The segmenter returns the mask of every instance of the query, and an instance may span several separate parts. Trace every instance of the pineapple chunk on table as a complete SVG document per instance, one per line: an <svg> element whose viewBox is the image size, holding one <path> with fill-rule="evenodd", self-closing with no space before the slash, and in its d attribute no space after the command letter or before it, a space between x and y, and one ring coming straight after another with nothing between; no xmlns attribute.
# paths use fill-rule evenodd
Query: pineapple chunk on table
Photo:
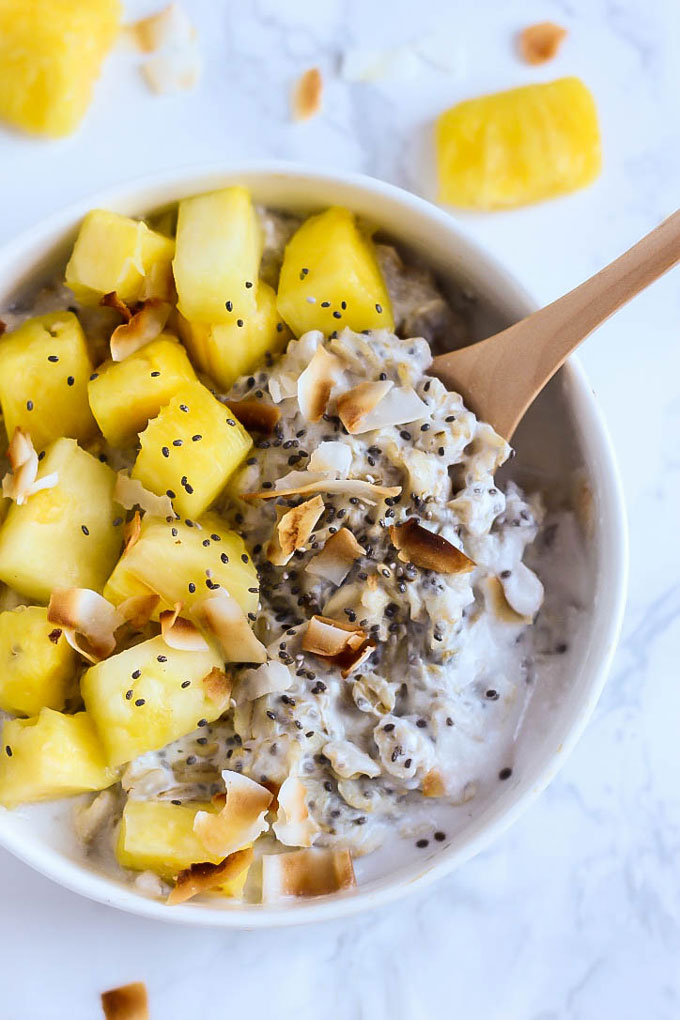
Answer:
<svg viewBox="0 0 680 1020"><path fill-rule="evenodd" d="M36 450L41 450L52 441L63 436L86 440L96 432L96 426L87 397L87 388L92 366L84 333L76 316L71 312L59 311L29 319L12 332L0 339L0 401L8 436L12 436L17 426L29 433Z"/></svg>
<svg viewBox="0 0 680 1020"><path fill-rule="evenodd" d="M592 183L599 174L601 166L601 148L596 107L591 93L579 78L569 77L546 83L530 85L462 102L442 114L437 121L436 136L440 201L464 208L488 210L514 207L565 194Z"/></svg>
<svg viewBox="0 0 680 1020"><path fill-rule="evenodd" d="M214 721L228 706L228 697L212 696L203 681L215 668L222 670L223 662L212 646L200 651L187 651L170 648L160 635L116 654L88 669L81 679L81 691L86 708L99 734L110 765L116 766L129 761L146 752L158 749L194 730L203 720Z"/></svg>
<svg viewBox="0 0 680 1020"><path fill-rule="evenodd" d="M121 9L119 0L8 0L0 0L0 117L28 131L55 137L68 134L76 128L89 106L95 81L99 74L102 63L118 32Z"/></svg>
<svg viewBox="0 0 680 1020"><path fill-rule="evenodd" d="M263 232L249 193L245 188L238 186L185 199L179 202L176 241L176 252L173 265L180 313L190 322L212 324L233 322L253 316L256 311L256 289L263 246Z"/></svg>
<svg viewBox="0 0 680 1020"><path fill-rule="evenodd" d="M61 631L48 622L46 608L36 606L22 607L0 613L0 709L10 713L31 716L37 715L43 707L62 711L68 695L73 691L76 668L76 654L66 641Z"/></svg>
<svg viewBox="0 0 680 1020"><path fill-rule="evenodd" d="M0 579L33 601L47 603L53 588L84 587L101 591L119 556L122 543L122 510L113 500L115 474L109 467L79 447L73 439L62 438L50 446L40 466L38 478L55 472L59 479L54 487L37 492L22 505L12 505L0 530Z"/></svg>
<svg viewBox="0 0 680 1020"><path fill-rule="evenodd" d="M252 445L252 438L230 413L229 408L221 403L200 382L186 384L146 427L139 437L141 448L132 471L132 476L157 495L169 494L177 511L185 517L194 518L200 516L221 492L230 476L246 456Z"/></svg>
<svg viewBox="0 0 680 1020"><path fill-rule="evenodd" d="M114 570L104 590L105 597L117 605L131 596L155 592L161 596L160 609L168 609L181 600L187 609L210 593L205 584L209 570L212 584L218 584L228 591L246 613L255 613L258 603L258 576L243 540L236 532L229 530L218 516L208 513L191 527L181 521L167 522L163 519L144 516L139 539L123 556Z"/></svg>
<svg viewBox="0 0 680 1020"><path fill-rule="evenodd" d="M190 322L181 316L179 320L179 332L197 368L208 375L223 389L229 389L235 380L253 370L264 358L267 353L275 354L283 350L290 338L290 332L281 320L276 307L276 294L269 285L261 281L257 286L256 300L257 306L254 313L245 317L240 327L235 320L230 323L211 325Z"/></svg>
<svg viewBox="0 0 680 1020"><path fill-rule="evenodd" d="M367 329L394 329L394 320L388 291L376 259L372 241L359 230L354 215L343 207L333 207L306 220L298 229L286 246L280 275L277 302L279 313L297 337L309 330L317 329L326 334L347 327L358 332Z"/></svg>
<svg viewBox="0 0 680 1020"><path fill-rule="evenodd" d="M19 804L60 798L85 792L102 790L117 781L117 772L106 764L103 750L91 720L85 711L70 716L44 707L36 718L7 720L2 729L0 763L0 804L11 809Z"/></svg>
<svg viewBox="0 0 680 1020"><path fill-rule="evenodd" d="M184 347L173 336L163 335L119 362L108 361L98 368L96 375L90 381L88 387L90 405L98 425L107 441L114 446L126 446L135 442L138 435L146 426L185 384L197 379Z"/></svg>
<svg viewBox="0 0 680 1020"><path fill-rule="evenodd" d="M120 299L130 304L140 300L155 297L169 301L174 299L172 264L175 248L174 240L150 229L144 222L98 208L88 213L82 223L65 272L65 282L80 302L90 305L97 305L104 294L115 291Z"/></svg>

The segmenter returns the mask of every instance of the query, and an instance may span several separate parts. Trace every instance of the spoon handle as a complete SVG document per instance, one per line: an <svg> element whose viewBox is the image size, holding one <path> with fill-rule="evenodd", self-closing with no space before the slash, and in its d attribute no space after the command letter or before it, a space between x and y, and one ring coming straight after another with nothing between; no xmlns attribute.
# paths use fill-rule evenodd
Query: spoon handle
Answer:
<svg viewBox="0 0 680 1020"><path fill-rule="evenodd" d="M493 425L500 434L509 439L525 410L574 349L598 326L638 293L680 261L680 209L622 255L595 275L562 297L498 334L471 346L436 357L433 365L434 371L449 388L459 389L469 406Z"/></svg>

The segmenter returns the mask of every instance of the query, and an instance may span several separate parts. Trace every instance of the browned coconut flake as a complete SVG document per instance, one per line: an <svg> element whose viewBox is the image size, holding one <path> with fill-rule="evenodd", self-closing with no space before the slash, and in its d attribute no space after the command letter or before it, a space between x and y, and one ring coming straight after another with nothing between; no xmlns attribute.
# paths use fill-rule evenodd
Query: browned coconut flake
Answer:
<svg viewBox="0 0 680 1020"><path fill-rule="evenodd" d="M19 506L23 505L30 497L39 491L51 488L58 484L58 472L53 472L38 479L39 461L38 457L29 434L17 426L8 447L8 453L11 469L2 480L2 495L12 500Z"/></svg>
<svg viewBox="0 0 680 1020"><path fill-rule="evenodd" d="M160 601L159 596L152 592L146 595L131 596L119 604L118 611L122 622L128 622L136 630L143 628L150 620Z"/></svg>
<svg viewBox="0 0 680 1020"><path fill-rule="evenodd" d="M318 495L313 498L302 503L284 512L278 522L271 540L267 548L267 558L275 565L282 566L288 563L295 551L303 547L309 539L317 522L326 508L322 496Z"/></svg>
<svg viewBox="0 0 680 1020"><path fill-rule="evenodd" d="M532 624L533 616L520 614L508 602L502 581L497 576L491 576L484 579L482 586L487 606L496 618L505 623L517 626Z"/></svg>
<svg viewBox="0 0 680 1020"><path fill-rule="evenodd" d="M518 47L521 58L528 64L537 65L544 63L554 58L568 33L566 29L551 22L541 22L527 27L518 35Z"/></svg>
<svg viewBox="0 0 680 1020"><path fill-rule="evenodd" d="M431 769L425 776L423 780L422 792L425 797L432 798L437 798L445 796L446 792L445 784L441 773L435 769Z"/></svg>
<svg viewBox="0 0 680 1020"><path fill-rule="evenodd" d="M149 1020L148 999L146 987L143 982L135 982L101 993L101 1000L105 1020Z"/></svg>
<svg viewBox="0 0 680 1020"><path fill-rule="evenodd" d="M123 531L124 542L123 557L138 543L141 533L141 516L139 511L135 511L133 517L125 523Z"/></svg>
<svg viewBox="0 0 680 1020"><path fill-rule="evenodd" d="M279 789L277 800L277 817L272 827L275 835L280 842L287 846L308 847L312 845L316 836L322 830L310 816L307 807L307 790L304 784L298 777L288 776Z"/></svg>
<svg viewBox="0 0 680 1020"><path fill-rule="evenodd" d="M115 632L123 621L118 610L102 596L96 592L88 589L71 588L69 589L56 589L52 592L48 608L48 621L61 628L69 645L91 663L96 663L110 655L116 647Z"/></svg>
<svg viewBox="0 0 680 1020"><path fill-rule="evenodd" d="M315 615L310 620L303 636L301 646L303 650L327 659L330 664L340 669L342 676L346 677L371 655L375 647L375 643L362 628L321 616Z"/></svg>
<svg viewBox="0 0 680 1020"><path fill-rule="evenodd" d="M302 416L308 421L314 423L320 421L326 409L333 388L343 377L343 368L340 359L320 345L316 350L308 365L299 376L297 386L298 403Z"/></svg>
<svg viewBox="0 0 680 1020"><path fill-rule="evenodd" d="M390 527L390 538L399 554L399 559L405 562L412 562L415 566L444 574L468 573L477 565L459 549L447 540L423 527L412 517L401 525Z"/></svg>
<svg viewBox="0 0 680 1020"><path fill-rule="evenodd" d="M209 699L218 704L223 704L227 706L231 694L232 686L232 678L222 670L217 667L213 667L211 671L203 678L202 683L205 692Z"/></svg>
<svg viewBox="0 0 680 1020"><path fill-rule="evenodd" d="M181 871L177 877L175 886L169 895L166 901L168 905L178 905L201 893L210 891L238 877L251 864L253 853L252 848L246 848L231 854L218 864L212 864L207 862L194 864L189 868Z"/></svg>
<svg viewBox="0 0 680 1020"><path fill-rule="evenodd" d="M328 538L321 552L314 557L307 565L306 572L323 578L338 586L345 580L354 562L365 553L365 549L361 547L352 532L348 528L344 527Z"/></svg>
<svg viewBox="0 0 680 1020"><path fill-rule="evenodd" d="M196 835L208 853L226 856L254 842L268 827L265 817L273 799L273 795L268 789L251 779L232 770L224 770L222 774L226 789L225 802L220 812L198 811L195 817L193 827Z"/></svg>
<svg viewBox="0 0 680 1020"><path fill-rule="evenodd" d="M361 425L366 417L380 402L393 387L393 383L389 381L365 381L339 396L337 400L337 412L344 426L350 434L355 434L361 431Z"/></svg>
<svg viewBox="0 0 680 1020"><path fill-rule="evenodd" d="M256 400L231 401L226 409L247 431L260 433L266 435L271 435L282 414L277 406L272 403Z"/></svg>
<svg viewBox="0 0 680 1020"><path fill-rule="evenodd" d="M343 493L349 497L356 497L367 503L372 504L387 497L394 498L401 493L401 486L383 486L359 479L329 479L317 479L307 484L300 484L287 488L262 490L254 492L241 494L244 500L261 499L273 499L316 492L329 493Z"/></svg>
<svg viewBox="0 0 680 1020"><path fill-rule="evenodd" d="M205 598L193 607L193 614L205 630L214 636L220 647L225 662L252 663L263 663L267 661L267 653L265 647L254 634L246 615L236 600L224 588Z"/></svg>
<svg viewBox="0 0 680 1020"><path fill-rule="evenodd" d="M137 21L127 27L128 33L138 49L145 53L152 53L167 47L171 48L183 46L195 38L196 32L183 8L178 3L172 3L154 14Z"/></svg>
<svg viewBox="0 0 680 1020"><path fill-rule="evenodd" d="M348 850L334 850L310 848L276 855L265 855L262 859L263 876L262 880L263 902L270 903L291 897L307 898L321 896L348 890L357 887L351 856Z"/></svg>
<svg viewBox="0 0 680 1020"><path fill-rule="evenodd" d="M174 605L174 610L167 610L160 613L159 617L161 628L161 635L165 643L170 647L177 650L192 651L201 651L208 648L207 643L196 626L189 620L179 615L183 604L179 602Z"/></svg>
<svg viewBox="0 0 680 1020"><path fill-rule="evenodd" d="M295 84L292 103L294 119L299 121L309 119L321 111L323 88L323 79L320 71L317 67L306 70Z"/></svg>
<svg viewBox="0 0 680 1020"><path fill-rule="evenodd" d="M100 300L100 305L106 307L110 307L119 313L126 323L131 321L133 313L127 304L118 295L116 291L112 291L105 294Z"/></svg>
<svg viewBox="0 0 680 1020"><path fill-rule="evenodd" d="M113 331L110 341L111 357L114 362L120 362L159 336L165 326L171 310L171 305L156 298L150 298L142 304L139 310L132 317L129 322L120 325Z"/></svg>

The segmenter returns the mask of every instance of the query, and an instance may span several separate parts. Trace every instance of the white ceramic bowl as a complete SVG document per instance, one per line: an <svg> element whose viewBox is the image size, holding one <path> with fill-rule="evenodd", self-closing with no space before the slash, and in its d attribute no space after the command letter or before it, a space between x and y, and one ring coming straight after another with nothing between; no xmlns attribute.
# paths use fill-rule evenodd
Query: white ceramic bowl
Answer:
<svg viewBox="0 0 680 1020"><path fill-rule="evenodd" d="M448 844L384 870L379 869L352 895L311 900L276 908L244 905L228 908L195 902L171 908L137 894L130 886L88 868L63 820L63 805L10 812L0 809L0 843L31 866L63 885L93 899L149 917L191 924L260 928L338 917L389 902L442 876L478 852L517 818L553 778L581 733L600 695L618 636L625 597L627 566L626 528L621 491L609 439L592 392L578 363L571 358L532 408L516 435L517 463L528 477L539 475L550 485L563 485L565 478L581 478L590 500L589 577L584 580L591 599L565 664L569 679L559 691L537 688L516 749L512 781L502 783L494 799L469 810L468 823ZM141 215L182 197L239 182L250 189L257 201L275 208L307 211L333 204L344 204L380 226L400 244L426 260L446 287L448 281L479 296L477 328L480 338L532 312L536 305L508 271L470 240L452 216L412 195L372 178L316 172L294 166L273 164L165 173L86 198L30 230L0 250L0 307L64 259L83 213L96 206L134 215Z"/></svg>

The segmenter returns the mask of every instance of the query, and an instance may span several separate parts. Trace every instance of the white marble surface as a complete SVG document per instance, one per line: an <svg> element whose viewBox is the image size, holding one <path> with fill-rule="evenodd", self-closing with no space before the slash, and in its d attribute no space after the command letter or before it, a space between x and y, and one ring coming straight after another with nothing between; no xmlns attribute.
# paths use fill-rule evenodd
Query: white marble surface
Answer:
<svg viewBox="0 0 680 1020"><path fill-rule="evenodd" d="M98 991L137 978L149 983L153 1018L252 1016L316 1020L322 1011L335 1020L423 1020L439 1016L489 1020L677 1020L680 1011L680 801L678 644L680 640L680 551L676 513L680 494L680 292L677 271L654 286L588 342L583 357L610 424L621 465L631 522L632 576L623 640L604 697L580 745L548 792L496 846L423 894L381 912L322 927L264 934L182 930L123 915L65 892L0 851L1 946L0 1015L7 1020L88 1020L99 1015ZM507 214L465 216L465 227L509 265L542 302L557 296L637 239L679 203L680 14L676 0L486 0L473 4L403 0L187 1L201 34L206 70L200 88L192 94L156 99L145 91L132 56L118 53L109 64L87 123L76 137L52 145L0 131L0 241L71 199L116 181L155 169L208 160L274 156L369 172L428 195L431 118L445 106L467 95L574 72L591 84L601 112L606 169L594 188L561 201ZM448 75L427 67L410 80L350 86L336 75L344 47L399 45L429 32L449 40L458 68ZM511 35L520 25L547 17L571 30L560 58L544 69L527 69L514 58ZM292 125L288 118L288 92L295 75L317 62L327 77L326 112L308 125ZM156 4L129 0L129 14L145 13Z"/></svg>

